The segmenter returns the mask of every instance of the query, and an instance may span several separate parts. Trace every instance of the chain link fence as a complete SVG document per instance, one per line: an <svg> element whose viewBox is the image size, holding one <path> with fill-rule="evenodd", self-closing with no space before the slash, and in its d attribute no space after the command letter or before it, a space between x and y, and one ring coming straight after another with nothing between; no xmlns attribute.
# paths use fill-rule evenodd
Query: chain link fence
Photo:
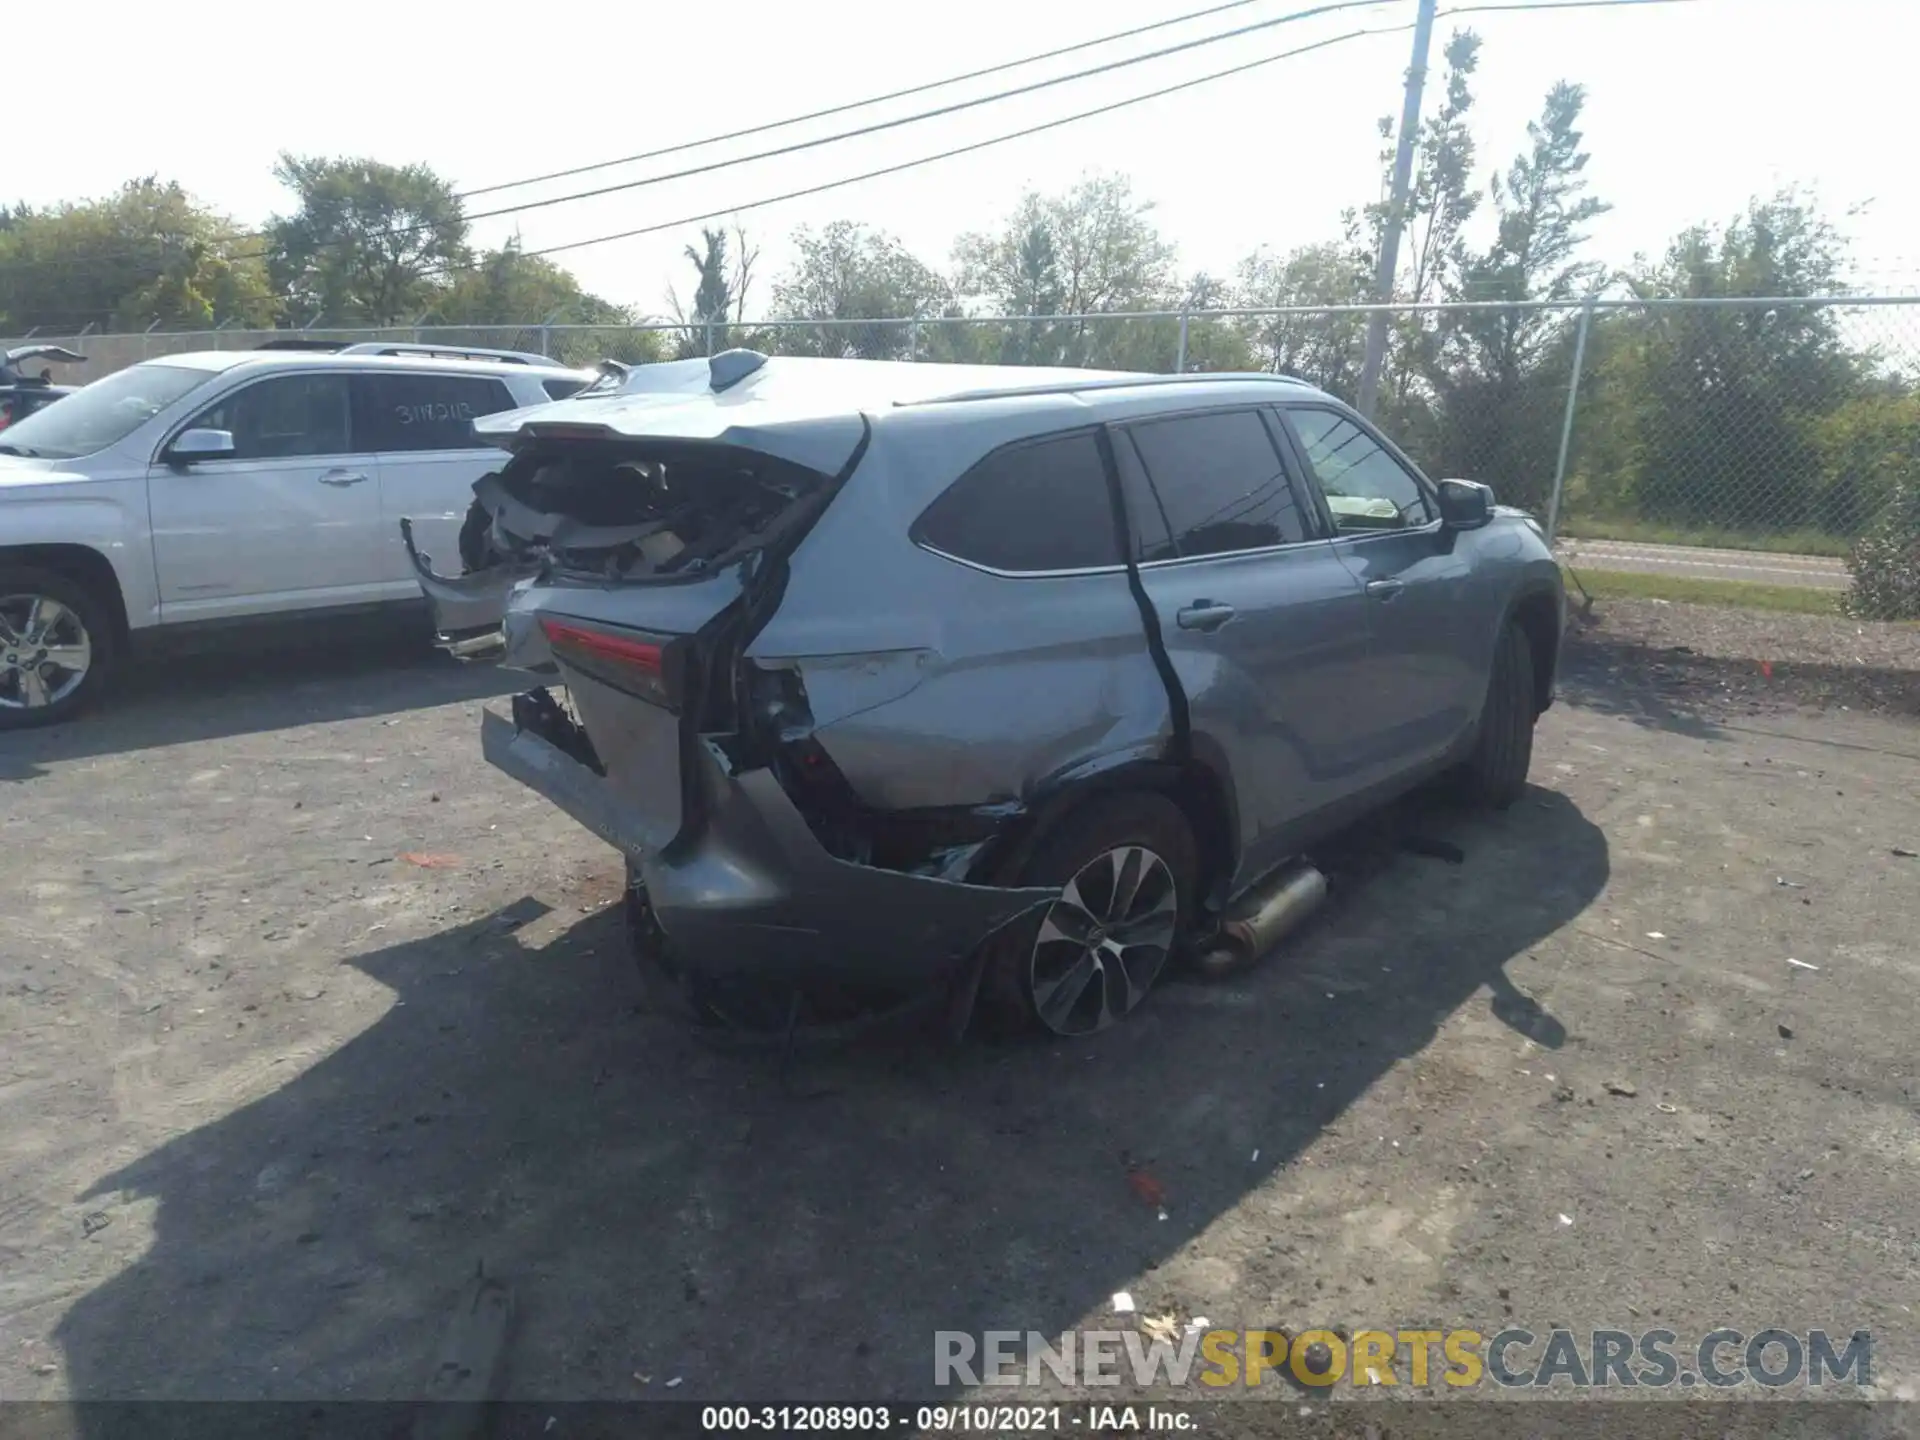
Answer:
<svg viewBox="0 0 1920 1440"><path fill-rule="evenodd" d="M744 346L776 354L1108 368L1153 372L1258 370L1291 373L1351 401L1357 388L1370 311L1386 308L1391 332L1376 418L1431 474L1486 480L1502 499L1551 518L1561 535L1843 556L1920 477L1920 296L1812 299L1600 300L1567 303L1164 311L1067 316L788 320L691 327L663 322L628 326L440 326L29 337L70 346L89 357L75 378L92 379L128 364L197 349L241 350L288 338L483 347L536 352L568 365L670 359Z"/></svg>

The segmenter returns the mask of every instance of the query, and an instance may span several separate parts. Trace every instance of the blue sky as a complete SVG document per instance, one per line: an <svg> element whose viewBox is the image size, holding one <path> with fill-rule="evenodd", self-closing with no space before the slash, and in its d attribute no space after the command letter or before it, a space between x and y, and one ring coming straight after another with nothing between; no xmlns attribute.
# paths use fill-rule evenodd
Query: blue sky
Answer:
<svg viewBox="0 0 1920 1440"><path fill-rule="evenodd" d="M31 5L7 83L10 113L37 119L48 142L10 147L3 185L36 205L107 191L132 174L160 173L249 223L285 203L269 172L278 149L423 162L472 187L666 145L916 83L1199 8L1203 0L1108 0L1098 5L977 0L961 5L875 0L559 6L336 0L320 24L298 9L206 2L189 11L114 1L88 12L87 26L113 35L80 65L20 61L71 54L72 16ZM1750 196L1790 184L1812 186L1854 237L1863 278L1886 289L1912 289L1920 194L1891 151L1910 130L1912 0L1698 0L1691 4L1442 19L1434 58L1453 24L1471 24L1484 38L1474 123L1485 176L1515 151L1548 86L1564 77L1587 85L1592 191L1617 207L1595 227L1594 254L1616 262L1659 247L1683 224L1734 215ZM811 199L740 213L764 251L752 309L763 307L793 226L849 217L895 233L927 261L944 264L957 233L993 224L1024 187L1060 189L1094 168L1128 172L1189 268L1224 273L1260 243L1286 248L1334 234L1340 210L1374 195L1378 117L1397 110L1410 37L1403 32L1353 41L1142 107ZM985 137L1335 34L1412 19L1413 0L1320 18L975 111L795 156L483 223L477 237L494 244L517 228L529 249L727 207ZM656 173L939 103L1300 8L1306 0L1264 0L1245 9L1034 69L804 128L478 201L504 204ZM669 282L684 284L686 229L559 256L598 292L649 311L663 310Z"/></svg>

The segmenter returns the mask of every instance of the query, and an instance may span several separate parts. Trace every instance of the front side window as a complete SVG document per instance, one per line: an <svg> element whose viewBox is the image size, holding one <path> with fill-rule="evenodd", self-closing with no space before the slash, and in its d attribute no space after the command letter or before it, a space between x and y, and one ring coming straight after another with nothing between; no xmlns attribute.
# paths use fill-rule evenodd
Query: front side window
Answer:
<svg viewBox="0 0 1920 1440"><path fill-rule="evenodd" d="M994 452L957 481L926 510L915 528L915 539L950 556L1002 571L1028 573L1120 566L1122 562L1105 468L1094 431L1081 432L1013 445Z"/></svg>
<svg viewBox="0 0 1920 1440"><path fill-rule="evenodd" d="M354 453L346 376L338 374L279 375L236 389L194 418L186 428L223 430L233 434L235 460L264 460L319 457Z"/></svg>
<svg viewBox="0 0 1920 1440"><path fill-rule="evenodd" d="M475 419L518 407L504 381L483 376L393 372L355 376L356 418L369 450L383 452L475 449L481 445L472 432Z"/></svg>
<svg viewBox="0 0 1920 1440"><path fill-rule="evenodd" d="M1159 514L1151 518L1165 526L1180 557L1189 557L1259 549L1308 540L1308 524L1264 420L1256 411L1242 410L1181 416L1135 424L1127 431L1159 501Z"/></svg>
<svg viewBox="0 0 1920 1440"><path fill-rule="evenodd" d="M1424 526L1431 518L1423 488L1393 456L1351 418L1333 410L1289 407L1286 413L1300 441L1312 475L1324 493L1336 529L1344 535Z"/></svg>
<svg viewBox="0 0 1920 1440"><path fill-rule="evenodd" d="M214 378L220 372L187 366L143 363L117 372L85 386L60 400L14 420L0 438L0 450L37 457L63 459L92 454L120 442L151 418Z"/></svg>

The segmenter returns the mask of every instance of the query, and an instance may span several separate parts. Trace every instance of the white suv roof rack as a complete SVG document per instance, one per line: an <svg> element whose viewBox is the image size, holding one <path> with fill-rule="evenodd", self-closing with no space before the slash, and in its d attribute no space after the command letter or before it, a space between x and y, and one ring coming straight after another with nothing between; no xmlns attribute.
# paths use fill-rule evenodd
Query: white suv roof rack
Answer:
<svg viewBox="0 0 1920 1440"><path fill-rule="evenodd" d="M256 348L267 350L308 350L339 354L474 360L564 369L560 362L533 352L421 342L394 342L382 341L340 342L294 338L268 341Z"/></svg>

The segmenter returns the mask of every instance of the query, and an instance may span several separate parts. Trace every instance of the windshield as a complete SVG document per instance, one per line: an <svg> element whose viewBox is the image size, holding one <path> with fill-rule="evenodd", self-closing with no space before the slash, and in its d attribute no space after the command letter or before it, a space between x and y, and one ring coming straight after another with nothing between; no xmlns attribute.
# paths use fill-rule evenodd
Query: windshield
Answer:
<svg viewBox="0 0 1920 1440"><path fill-rule="evenodd" d="M0 452L43 458L65 459L90 454L119 442L147 420L212 378L215 372L203 369L159 364L140 364L103 378L30 415L0 432Z"/></svg>

